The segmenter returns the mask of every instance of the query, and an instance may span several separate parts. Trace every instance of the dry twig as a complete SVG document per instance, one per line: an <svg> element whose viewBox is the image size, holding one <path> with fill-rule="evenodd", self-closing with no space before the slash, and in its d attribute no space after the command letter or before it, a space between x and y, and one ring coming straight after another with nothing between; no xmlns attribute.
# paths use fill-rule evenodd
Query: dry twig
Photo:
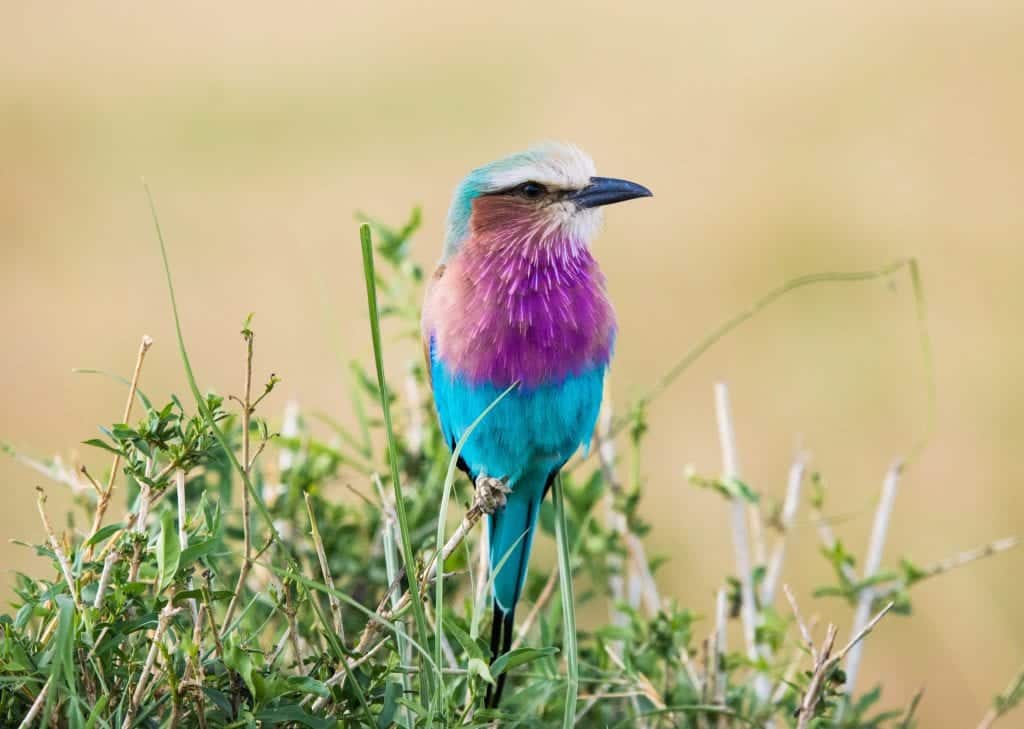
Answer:
<svg viewBox="0 0 1024 729"><path fill-rule="evenodd" d="M816 647L809 628L802 618L794 596L788 585L784 585L784 591L791 606L803 640L809 651L812 661L811 678L802 698L797 713L798 718L797 729L806 729L814 715L823 691L832 672L852 650L856 648L895 604L890 602L859 630L849 642L836 654L832 655L837 632L836 626L830 623L827 627L825 637L820 647Z"/></svg>
<svg viewBox="0 0 1024 729"><path fill-rule="evenodd" d="M241 466L243 470L243 482L248 483L252 465L250 455L250 432L251 418L254 407L252 401L253 331L247 326L242 330L246 345L246 362L244 384L244 394L242 402L242 445ZM226 630L241 599L241 594L253 564L252 553L251 516L251 498L248 488L242 488L243 560L237 582L223 620L223 629Z"/></svg>
<svg viewBox="0 0 1024 729"><path fill-rule="evenodd" d="M119 452L114 457L106 487L100 494L91 529L87 540L99 531L109 504L121 459ZM154 342L150 336L143 336L137 356L136 362L123 415L122 422L127 423L130 418L136 394L142 366L146 353ZM91 557L94 545L90 545L87 549L85 556L87 559Z"/></svg>
<svg viewBox="0 0 1024 729"><path fill-rule="evenodd" d="M57 537L48 518L44 507L46 500L45 494L41 488L37 487L37 507L50 543L56 556L73 602L78 612L83 614L83 608L68 558L64 551L63 547Z"/></svg>

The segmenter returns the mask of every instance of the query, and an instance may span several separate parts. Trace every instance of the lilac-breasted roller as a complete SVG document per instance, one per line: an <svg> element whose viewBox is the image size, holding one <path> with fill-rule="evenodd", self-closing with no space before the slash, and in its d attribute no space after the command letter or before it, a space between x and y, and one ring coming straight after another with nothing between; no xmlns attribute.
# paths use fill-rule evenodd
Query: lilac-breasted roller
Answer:
<svg viewBox="0 0 1024 729"><path fill-rule="evenodd" d="M510 649L516 604L522 591L540 505L559 470L580 446L588 446L601 403L604 376L612 354L617 329L604 278L588 247L601 222L601 206L652 195L646 187L625 180L595 176L593 161L575 146L547 143L483 166L470 173L456 189L449 213L443 257L426 290L421 332L443 437L453 449L469 426L510 386L516 385L479 424L463 445L459 465L479 489L498 495L499 502L488 521L493 592L492 654L494 658ZM504 684L504 673L486 703L496 707Z"/></svg>

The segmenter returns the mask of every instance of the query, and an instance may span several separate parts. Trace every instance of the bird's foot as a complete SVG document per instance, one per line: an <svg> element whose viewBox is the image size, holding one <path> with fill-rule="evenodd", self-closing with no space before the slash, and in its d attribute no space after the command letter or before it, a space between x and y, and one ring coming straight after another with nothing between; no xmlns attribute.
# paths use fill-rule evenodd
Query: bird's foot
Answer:
<svg viewBox="0 0 1024 729"><path fill-rule="evenodd" d="M498 509L506 505L506 496L512 492L507 483L507 478L492 478L481 472L475 482L477 503L484 514L492 514Z"/></svg>

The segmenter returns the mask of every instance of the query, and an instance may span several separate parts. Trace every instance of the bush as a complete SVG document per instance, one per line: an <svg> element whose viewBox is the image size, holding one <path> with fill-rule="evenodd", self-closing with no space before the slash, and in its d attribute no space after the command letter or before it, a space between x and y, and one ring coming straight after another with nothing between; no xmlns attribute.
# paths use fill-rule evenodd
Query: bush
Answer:
<svg viewBox="0 0 1024 729"><path fill-rule="evenodd" d="M622 434L636 464L645 433L644 409L656 391L615 418L606 406L593 450L566 468L541 516L542 530L557 537L560 569L532 572L519 613L520 636L514 651L491 663L485 636L490 602L477 524L482 513L469 485L455 479L452 459L435 423L422 364L410 363L401 389L385 387L378 319L391 317L409 337L416 337L422 273L406 254L420 217L416 213L401 230L374 223L362 227L376 372L351 364L355 432L327 417L288 406L279 424L264 416L278 378L253 388L255 334L248 319L241 330L246 390L230 398L199 392L183 341L179 343L192 402L153 403L137 386L149 340L140 349L124 418L86 444L110 453L113 467L103 479L9 451L72 490L80 512L63 535L52 529L40 490L39 507L47 539L35 552L54 566L51 580L17 575L15 612L0 618L0 724L71 727L484 726L499 718L506 726L766 726L913 727L918 699L898 710L880 710L881 687L854 693L862 639L885 613L909 615L911 587L953 567L1012 546L1008 539L927 567L904 560L893 570L881 569L879 559L900 471L897 463L887 475L864 571L822 517L826 492L819 474L807 474L802 458L794 464L784 503L770 504L734 473L727 389L715 388L725 465L721 477L689 476L694 486L714 489L730 502L738 573L724 577L715 604L692 610L660 596L656 576L665 561L646 557L643 539L648 529L636 511L643 491L636 467L625 483L618 477L615 436ZM839 640L833 625L814 638L790 592L779 600L786 534L801 504L809 506L836 579L816 592L857 606L853 635ZM700 345L657 387L661 388L721 335L805 279L773 293ZM575 605L608 599L608 623L577 631ZM514 672L500 711L482 709L484 689L503 671ZM1024 679L1018 678L997 701L986 721L993 721L1020 701ZM104 524L112 494L125 499L126 517ZM465 514L452 530L445 508L452 494ZM387 272L375 275L370 241L371 226ZM726 649L726 627L739 624L742 644ZM316 418L332 435L325 440L312 434L306 418ZM345 499L327 491L339 483L354 492ZM442 580L433 580L437 551L442 553ZM409 581L402 567L411 563L418 579ZM903 263L874 274L892 275Z"/></svg>

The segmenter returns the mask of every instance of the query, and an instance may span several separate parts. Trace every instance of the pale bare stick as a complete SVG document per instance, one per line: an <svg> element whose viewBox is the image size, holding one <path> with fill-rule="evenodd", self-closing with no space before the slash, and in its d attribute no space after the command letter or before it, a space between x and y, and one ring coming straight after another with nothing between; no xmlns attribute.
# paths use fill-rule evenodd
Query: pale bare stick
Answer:
<svg viewBox="0 0 1024 729"><path fill-rule="evenodd" d="M99 531L109 504L121 459L121 454L117 453L114 457L106 487L99 496L91 530L87 539L92 537ZM127 423L130 418L136 396L141 370L146 353L153 344L152 338L148 336L143 336L138 352L135 366L123 415L122 422ZM86 559L91 558L94 545L89 545L85 554Z"/></svg>
<svg viewBox="0 0 1024 729"><path fill-rule="evenodd" d="M741 586L741 614L746 652L749 659L757 661L758 653L755 638L755 611L751 572L750 549L747 526L746 506L742 497L737 495L731 499L731 525L737 572ZM716 383L714 388L716 413L723 466L723 479L733 482L739 479L739 466L727 386L723 383Z"/></svg>
<svg viewBox="0 0 1024 729"><path fill-rule="evenodd" d="M19 729L29 729L42 707L48 693L53 680L52 673L45 683L28 711L19 725Z"/></svg>
<svg viewBox="0 0 1024 729"><path fill-rule="evenodd" d="M779 520L780 533L769 560L764 581L761 588L761 602L765 605L773 604L776 590L784 562L787 539L799 505L802 483L806 465L806 456L801 452L796 458L790 469L787 484L787 488Z"/></svg>
<svg viewBox="0 0 1024 729"><path fill-rule="evenodd" d="M756 641L757 616L755 606L750 547L747 526L749 503L738 493L732 498L730 517L735 557L741 592L741 615L746 653L749 659L756 662L763 651L767 655L769 651L767 646L759 646ZM723 383L716 383L714 389L716 414L723 465L723 479L734 484L739 481L740 472L727 385ZM766 676L759 671L754 678L755 693L762 701L767 699L771 686ZM756 519L760 519L759 509Z"/></svg>
<svg viewBox="0 0 1024 729"><path fill-rule="evenodd" d="M119 560L120 556L118 552L114 551L107 555L104 561L100 579L94 600L93 607L99 609L102 605L109 583L113 566Z"/></svg>
<svg viewBox="0 0 1024 729"><path fill-rule="evenodd" d="M897 460L889 468L884 479L879 503L877 508L864 566L863 580L870 580L877 572L881 564L882 556L893 509L901 472L903 467L902 461ZM877 592L874 586L862 588L859 596L853 623L853 631L858 634L867 624ZM846 667L846 680L844 689L848 695L853 695L862 657L863 645L859 642L853 646Z"/></svg>

